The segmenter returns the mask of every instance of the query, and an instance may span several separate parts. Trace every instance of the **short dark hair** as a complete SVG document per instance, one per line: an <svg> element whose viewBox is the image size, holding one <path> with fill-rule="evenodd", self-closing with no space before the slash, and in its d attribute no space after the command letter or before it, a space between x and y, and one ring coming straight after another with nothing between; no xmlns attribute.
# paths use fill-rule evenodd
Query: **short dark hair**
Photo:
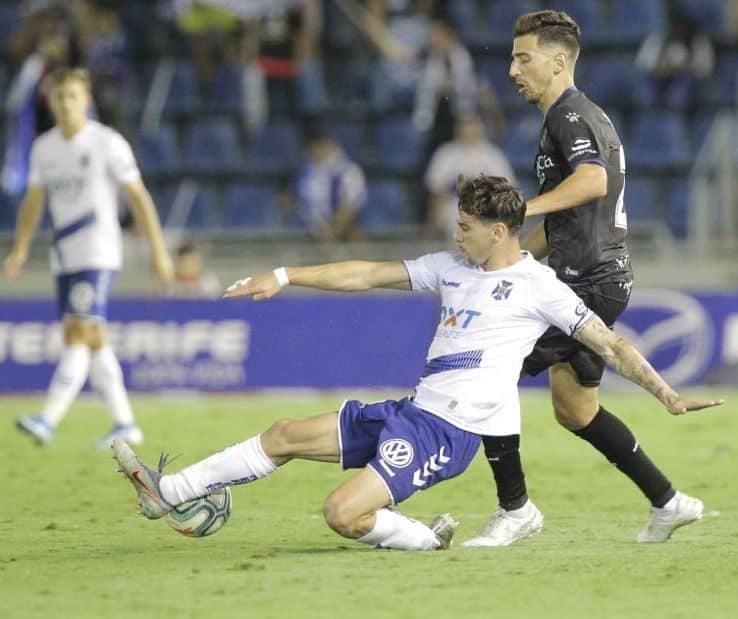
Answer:
<svg viewBox="0 0 738 619"><path fill-rule="evenodd" d="M195 254L200 253L197 247L192 241L188 241L183 243L178 247L175 254L179 257L186 255Z"/></svg>
<svg viewBox="0 0 738 619"><path fill-rule="evenodd" d="M511 235L518 234L523 224L526 211L526 203L520 191L505 178L482 174L467 179L462 175L458 176L457 191L459 199L458 207L461 212L478 217L482 220L505 223Z"/></svg>
<svg viewBox="0 0 738 619"><path fill-rule="evenodd" d="M522 14L518 17L514 26L514 37L535 33L538 37L538 44L554 43L563 46L575 60L578 55L580 48L581 30L577 23L565 11L544 10Z"/></svg>

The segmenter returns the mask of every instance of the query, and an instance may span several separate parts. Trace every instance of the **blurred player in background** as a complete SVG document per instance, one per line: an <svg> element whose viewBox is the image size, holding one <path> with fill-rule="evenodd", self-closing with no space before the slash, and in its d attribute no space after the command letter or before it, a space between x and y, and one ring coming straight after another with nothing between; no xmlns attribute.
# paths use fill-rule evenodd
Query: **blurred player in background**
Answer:
<svg viewBox="0 0 738 619"><path fill-rule="evenodd" d="M626 243L627 221L624 202L625 156L618 135L607 115L574 86L574 69L580 50L580 28L565 12L543 11L521 15L516 21L510 73L525 101L536 105L545 116L535 165L541 192L528 202L528 216L545 215L545 220L522 244L539 260L547 255L558 278L572 288L609 328L626 308L632 285L632 272ZM653 506L649 523L636 537L637 542L666 542L675 529L702 516L703 503L676 490L645 453L627 425L599 404L598 388L605 368L602 357L554 326L543 335L523 365L523 373L533 376L548 368L554 412L559 423L597 449L635 483ZM519 434L502 437L484 437L484 446L497 486L499 507L480 535L464 543L470 546L503 546L537 533L543 526L543 515L528 498L519 452Z"/></svg>
<svg viewBox="0 0 738 619"><path fill-rule="evenodd" d="M294 458L341 464L343 468L363 469L333 491L323 505L327 524L339 534L376 547L416 550L448 548L456 522L446 513L427 526L386 507L406 500L415 492L461 474L476 455L481 435L502 436L520 432L520 409L517 383L523 360L552 323L609 360L615 370L656 396L673 415L716 405L720 401L684 399L671 389L632 345L616 335L548 268L520 249L518 234L526 214L524 197L504 179L482 175L460 182L457 241L461 254L441 252L402 262L348 261L309 267L283 268L237 282L226 291L226 297L246 296L260 301L274 296L288 283L325 290L360 291L376 288L435 291L441 296L441 318L427 356L424 371L411 398L369 403L349 400L337 411L301 420L280 420L264 432L171 475L161 475L166 459L160 460L159 471L147 467L123 441L113 441L114 456L136 489L143 514L150 519L161 518L175 506L225 486L248 483L267 476Z"/></svg>
<svg viewBox="0 0 738 619"><path fill-rule="evenodd" d="M28 187L19 210L14 244L3 265L6 277L17 278L27 258L30 244L41 219L47 192L54 237L50 258L53 272L56 276L57 299L64 326L64 348L47 393L47 397L40 414L18 418L16 426L42 444L52 440L57 426L89 376L92 384L103 398L114 420L112 430L96 444L104 448L116 437L140 444L143 436L134 419L123 381L120 365L111 347L106 343L105 324L109 294L121 262L121 235L118 220L117 190L122 188L140 228L145 234L152 249L152 266L160 282L166 285L172 280L173 267L165 246L155 208L142 180L130 146L116 131L86 117L91 98L89 77L85 69L61 69L50 76L49 103L57 126L36 138L32 148Z"/></svg>

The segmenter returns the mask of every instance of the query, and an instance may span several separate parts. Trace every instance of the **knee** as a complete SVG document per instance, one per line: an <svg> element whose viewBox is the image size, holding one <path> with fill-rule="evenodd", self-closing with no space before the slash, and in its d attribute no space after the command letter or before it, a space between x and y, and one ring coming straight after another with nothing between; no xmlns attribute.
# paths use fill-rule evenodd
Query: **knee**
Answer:
<svg viewBox="0 0 738 619"><path fill-rule="evenodd" d="M289 455L292 444L291 437L294 421L289 419L282 419L277 421L264 432L261 437L262 444L264 448L270 455L279 456Z"/></svg>
<svg viewBox="0 0 738 619"><path fill-rule="evenodd" d="M345 503L332 494L325 501L323 507L323 512L326 522L331 529L340 535L349 538L356 538L360 536L356 534L356 525L357 519Z"/></svg>
<svg viewBox="0 0 738 619"><path fill-rule="evenodd" d="M64 323L64 340L67 345L89 345L90 335L90 325L78 320L70 320Z"/></svg>
<svg viewBox="0 0 738 619"><path fill-rule="evenodd" d="M590 410L591 407L582 406L565 398L554 395L552 401L555 419L558 423L568 430L573 431L580 430L588 425L596 413L596 406L594 411Z"/></svg>

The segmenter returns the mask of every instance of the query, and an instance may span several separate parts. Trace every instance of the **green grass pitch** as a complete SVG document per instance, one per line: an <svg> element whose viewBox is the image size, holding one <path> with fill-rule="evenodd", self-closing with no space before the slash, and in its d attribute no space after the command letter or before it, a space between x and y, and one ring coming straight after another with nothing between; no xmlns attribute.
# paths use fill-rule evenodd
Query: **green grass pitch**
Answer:
<svg viewBox="0 0 738 619"><path fill-rule="evenodd" d="M162 522L147 522L136 514L133 490L117 473L109 454L92 451L90 443L107 429L108 420L96 400L76 403L51 446L39 449L12 428L13 417L35 410L38 398L1 399L4 429L0 434L4 488L0 524L0 618L16 618L274 618L524 618L738 618L738 392L724 393L729 403L719 409L672 419L658 403L645 395L605 395L602 402L629 422L646 450L680 488L705 500L706 514L702 521L678 531L668 544L641 546L631 540L647 519L647 505L635 488L586 444L555 425L545 391L524 393L523 454L530 494L547 518L543 534L505 549L466 549L421 553L373 550L334 535L321 519L322 498L347 475L334 465L294 461L266 480L235 488L232 519L219 534L198 541L177 535ZM176 469L264 429L278 416L303 417L337 408L344 394L290 396L190 397L135 398L134 404L147 437L139 453L153 463L162 449L183 456L172 465ZM485 521L495 504L488 466L480 454L465 475L413 496L401 510L424 521L448 510L462 522L456 540L472 536Z"/></svg>

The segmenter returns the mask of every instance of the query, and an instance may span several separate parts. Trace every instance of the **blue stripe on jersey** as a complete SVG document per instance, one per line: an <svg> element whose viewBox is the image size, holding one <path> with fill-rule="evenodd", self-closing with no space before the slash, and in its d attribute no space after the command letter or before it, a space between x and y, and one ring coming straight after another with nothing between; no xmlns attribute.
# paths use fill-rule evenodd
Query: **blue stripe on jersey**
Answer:
<svg viewBox="0 0 738 619"><path fill-rule="evenodd" d="M54 241L56 242L62 239L95 222L97 218L96 211L91 212L86 214L69 224L54 231Z"/></svg>
<svg viewBox="0 0 738 619"><path fill-rule="evenodd" d="M481 364L483 350L473 350L439 356L427 361L423 372L422 377L426 377L438 373L451 370L478 368Z"/></svg>

